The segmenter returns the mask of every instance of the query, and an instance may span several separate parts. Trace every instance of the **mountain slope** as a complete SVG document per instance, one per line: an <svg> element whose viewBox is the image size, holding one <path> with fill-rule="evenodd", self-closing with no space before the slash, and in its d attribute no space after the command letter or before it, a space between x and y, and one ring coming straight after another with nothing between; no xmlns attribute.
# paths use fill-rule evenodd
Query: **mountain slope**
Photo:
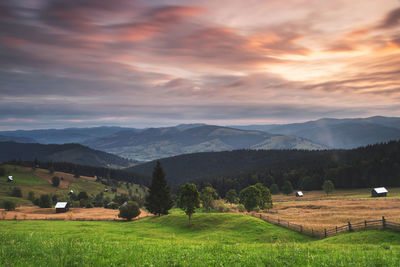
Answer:
<svg viewBox="0 0 400 267"><path fill-rule="evenodd" d="M34 139L26 137L20 137L12 136L0 135L0 142L11 142L28 143L36 143L36 141Z"/></svg>
<svg viewBox="0 0 400 267"><path fill-rule="evenodd" d="M121 131L108 136L89 141L84 144L90 147L119 155L128 158L133 158L140 161L146 161L171 156L196 152L219 151L241 149L324 149L324 146L318 145L299 137L275 135L259 131L251 131L241 130L225 127L209 125L194 125L191 127L185 127L181 126L162 128L151 128L140 131L126 130Z"/></svg>
<svg viewBox="0 0 400 267"><path fill-rule="evenodd" d="M391 141L400 139L400 118L393 118L377 116L375 117L356 119L331 119L327 118L309 122L281 125L261 125L235 126L235 128L267 131L274 134L291 135L302 137L319 144L332 148L343 148L348 149L378 143Z"/></svg>
<svg viewBox="0 0 400 267"><path fill-rule="evenodd" d="M94 150L78 144L48 145L24 143L6 142L0 142L0 162L12 160L34 161L36 157L40 161L67 162L76 164L93 166L104 167L126 167L132 164L132 162L126 159L102 151Z"/></svg>
<svg viewBox="0 0 400 267"><path fill-rule="evenodd" d="M116 132L120 131L125 128L117 127L94 127L92 128L77 128L55 129L28 130L6 131L0 132L0 136L1 135L12 137L27 138L34 139L37 143L46 144L54 144L77 143L82 143L89 139L102 137L110 135ZM15 140L3 140L6 141L13 141L20 142L14 139Z"/></svg>

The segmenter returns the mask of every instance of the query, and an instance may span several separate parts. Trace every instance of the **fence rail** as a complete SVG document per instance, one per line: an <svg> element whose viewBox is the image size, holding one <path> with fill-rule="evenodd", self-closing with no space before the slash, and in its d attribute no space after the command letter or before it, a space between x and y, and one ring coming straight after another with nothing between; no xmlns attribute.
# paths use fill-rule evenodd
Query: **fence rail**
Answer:
<svg viewBox="0 0 400 267"><path fill-rule="evenodd" d="M348 232L358 231L372 229L387 229L400 231L400 223L395 222L386 220L384 216L379 220L374 220L368 221L366 220L362 222L355 223L351 223L350 220L347 224L340 226L336 226L335 228L320 230L314 230L312 227L311 229L302 225L296 224L279 218L275 218L267 215L256 213L248 213L246 214L280 226L284 227L288 229L296 231L309 236L320 238L325 238L329 237L334 236L341 233Z"/></svg>

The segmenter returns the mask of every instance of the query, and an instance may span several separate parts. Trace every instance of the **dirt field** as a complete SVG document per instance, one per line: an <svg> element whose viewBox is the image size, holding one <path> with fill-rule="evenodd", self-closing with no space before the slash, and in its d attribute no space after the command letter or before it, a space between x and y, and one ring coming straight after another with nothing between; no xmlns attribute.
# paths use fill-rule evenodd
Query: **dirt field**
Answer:
<svg viewBox="0 0 400 267"><path fill-rule="evenodd" d="M84 208L71 208L68 212L64 213L55 213L55 208L41 208L29 206L21 206L16 209L16 211L9 211L5 212L2 208L1 210L0 219L15 219L22 220L37 219L37 220L41 219L45 220L46 219L73 220L121 220L121 218L118 218L119 211L110 209L98 208L92 208L88 209ZM154 216L141 209L141 214L136 218L141 218L150 216Z"/></svg>

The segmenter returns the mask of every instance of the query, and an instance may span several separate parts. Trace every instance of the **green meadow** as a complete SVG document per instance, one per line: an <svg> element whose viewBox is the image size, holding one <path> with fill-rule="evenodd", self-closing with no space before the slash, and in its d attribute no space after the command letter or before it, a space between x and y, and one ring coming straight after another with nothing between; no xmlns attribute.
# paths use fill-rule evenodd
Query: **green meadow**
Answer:
<svg viewBox="0 0 400 267"><path fill-rule="evenodd" d="M400 233L385 231L369 231L344 234L323 240L313 239L300 234L265 222L259 219L238 214L198 213L194 214L192 227L187 225L187 217L179 211L167 216L148 218L131 222L67 221L0 221L0 266L400 266Z"/></svg>

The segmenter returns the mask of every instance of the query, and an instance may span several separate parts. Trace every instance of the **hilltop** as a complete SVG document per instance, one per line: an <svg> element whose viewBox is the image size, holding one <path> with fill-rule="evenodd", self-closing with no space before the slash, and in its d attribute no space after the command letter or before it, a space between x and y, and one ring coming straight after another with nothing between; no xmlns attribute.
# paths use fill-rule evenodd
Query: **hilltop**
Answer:
<svg viewBox="0 0 400 267"><path fill-rule="evenodd" d="M132 166L133 162L115 155L89 148L79 144L49 145L27 143L5 142L0 142L0 162L15 160L32 161L37 160L45 162L67 162L76 164L100 167L111 167L118 168Z"/></svg>

